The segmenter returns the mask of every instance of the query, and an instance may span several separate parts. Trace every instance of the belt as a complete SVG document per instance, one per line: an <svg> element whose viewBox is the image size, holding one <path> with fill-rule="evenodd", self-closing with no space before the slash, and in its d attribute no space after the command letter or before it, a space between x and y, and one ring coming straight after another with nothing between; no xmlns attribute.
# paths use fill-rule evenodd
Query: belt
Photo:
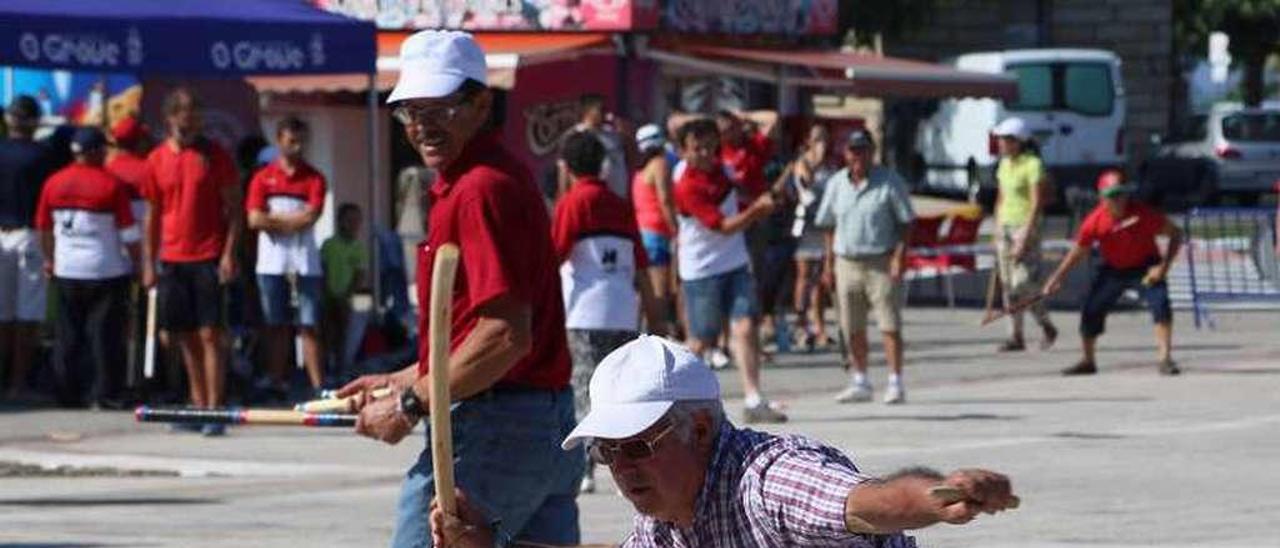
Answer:
<svg viewBox="0 0 1280 548"><path fill-rule="evenodd" d="M492 399L503 396L513 395L542 394L553 395L563 389L553 389L524 385L513 383L500 382L483 391L472 396L466 399Z"/></svg>

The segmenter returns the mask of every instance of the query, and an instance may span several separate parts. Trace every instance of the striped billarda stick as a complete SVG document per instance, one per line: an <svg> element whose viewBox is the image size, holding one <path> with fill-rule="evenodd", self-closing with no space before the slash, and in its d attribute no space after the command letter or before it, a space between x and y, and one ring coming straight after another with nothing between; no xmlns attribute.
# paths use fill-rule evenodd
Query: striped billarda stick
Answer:
<svg viewBox="0 0 1280 548"><path fill-rule="evenodd" d="M156 408L148 406L140 406L135 411L135 417L138 422L190 423L203 424L213 423L237 425L276 425L318 427L351 427L355 425L356 415L342 414L310 413L290 410L237 408L206 409L202 408Z"/></svg>
<svg viewBox="0 0 1280 548"><path fill-rule="evenodd" d="M355 396L350 396L343 398L330 397L322 399L318 399L296 404L293 410L312 413L350 413L354 412ZM381 399L391 394L391 388L380 388L371 392L370 396L374 399Z"/></svg>
<svg viewBox="0 0 1280 548"><path fill-rule="evenodd" d="M430 393L429 412L434 481L439 508L448 515L456 515L456 506L454 485L452 439L450 409L449 365L452 313L452 298L455 274L459 258L459 248L453 244L445 244L436 249L430 289L429 318L429 357Z"/></svg>

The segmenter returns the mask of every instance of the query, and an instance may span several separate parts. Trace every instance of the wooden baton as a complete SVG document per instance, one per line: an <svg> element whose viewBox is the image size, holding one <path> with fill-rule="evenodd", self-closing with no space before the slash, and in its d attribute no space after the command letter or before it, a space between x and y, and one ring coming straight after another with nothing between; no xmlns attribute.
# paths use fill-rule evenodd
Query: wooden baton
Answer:
<svg viewBox="0 0 1280 548"><path fill-rule="evenodd" d="M154 422L207 424L211 423L241 425L273 425L319 427L351 427L355 425L356 415L342 414L312 413L279 409L226 408L209 409L205 408L161 408L146 406L141 406L135 409L135 419L139 422Z"/></svg>
<svg viewBox="0 0 1280 548"><path fill-rule="evenodd" d="M311 400L296 404L293 410L314 413L350 413L354 411L354 396L349 396L344 398L327 398ZM391 394L391 388L384 387L374 390L370 394L373 399L381 399Z"/></svg>
<svg viewBox="0 0 1280 548"><path fill-rule="evenodd" d="M150 379L154 378L155 368L155 352L157 332L156 333L157 309L157 289L153 287L147 290L146 309L146 318L143 369L145 379Z"/></svg>
<svg viewBox="0 0 1280 548"><path fill-rule="evenodd" d="M429 410L433 471L437 499L440 509L448 515L456 515L456 504L454 486L452 439L450 409L451 401L449 385L449 362L452 313L452 295L456 270L459 259L459 248L454 244L443 244L436 251L432 273L429 318L429 371L431 388Z"/></svg>

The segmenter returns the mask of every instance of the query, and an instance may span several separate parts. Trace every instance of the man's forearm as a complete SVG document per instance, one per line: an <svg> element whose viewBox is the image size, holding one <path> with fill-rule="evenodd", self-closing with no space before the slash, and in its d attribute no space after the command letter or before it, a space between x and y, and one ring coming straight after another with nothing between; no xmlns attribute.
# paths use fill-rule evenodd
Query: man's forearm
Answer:
<svg viewBox="0 0 1280 548"><path fill-rule="evenodd" d="M1168 272L1177 256L1182 246L1182 237L1181 233L1174 233L1169 239L1166 251L1163 256L1160 266L1163 272Z"/></svg>
<svg viewBox="0 0 1280 548"><path fill-rule="evenodd" d="M855 487L846 499L845 514L846 527L852 532L884 534L925 527L940 522L940 517L937 512L937 504L930 498L929 489L941 483L943 476L932 471L922 469L902 472L884 481L866 482Z"/></svg>
<svg viewBox="0 0 1280 548"><path fill-rule="evenodd" d="M529 323L519 326L505 320L487 317L482 317L458 349L450 355L449 372L450 394L454 400L464 399L484 391L496 384L530 349L530 333L516 333L520 328L529 329ZM428 401L430 390L430 376L423 376L414 382L414 389L422 401Z"/></svg>
<svg viewBox="0 0 1280 548"><path fill-rule="evenodd" d="M1057 279L1065 276L1084 256L1089 249L1078 245L1072 248L1064 258L1057 269L1056 269L1051 277Z"/></svg>

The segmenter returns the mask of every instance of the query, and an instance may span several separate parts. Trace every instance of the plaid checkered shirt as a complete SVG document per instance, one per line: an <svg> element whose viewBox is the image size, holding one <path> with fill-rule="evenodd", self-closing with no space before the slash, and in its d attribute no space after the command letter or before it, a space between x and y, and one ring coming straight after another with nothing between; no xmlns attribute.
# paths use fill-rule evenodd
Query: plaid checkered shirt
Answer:
<svg viewBox="0 0 1280 548"><path fill-rule="evenodd" d="M701 493L696 501L694 523L686 529L645 515L636 515L632 533L622 545L626 548L656 547L721 548L783 547L792 546L868 548L915 548L914 540L903 535L869 535L849 533L845 524L845 502L852 488L867 479L845 455L835 449L800 436L779 436L735 427L726 420L720 430Z"/></svg>

